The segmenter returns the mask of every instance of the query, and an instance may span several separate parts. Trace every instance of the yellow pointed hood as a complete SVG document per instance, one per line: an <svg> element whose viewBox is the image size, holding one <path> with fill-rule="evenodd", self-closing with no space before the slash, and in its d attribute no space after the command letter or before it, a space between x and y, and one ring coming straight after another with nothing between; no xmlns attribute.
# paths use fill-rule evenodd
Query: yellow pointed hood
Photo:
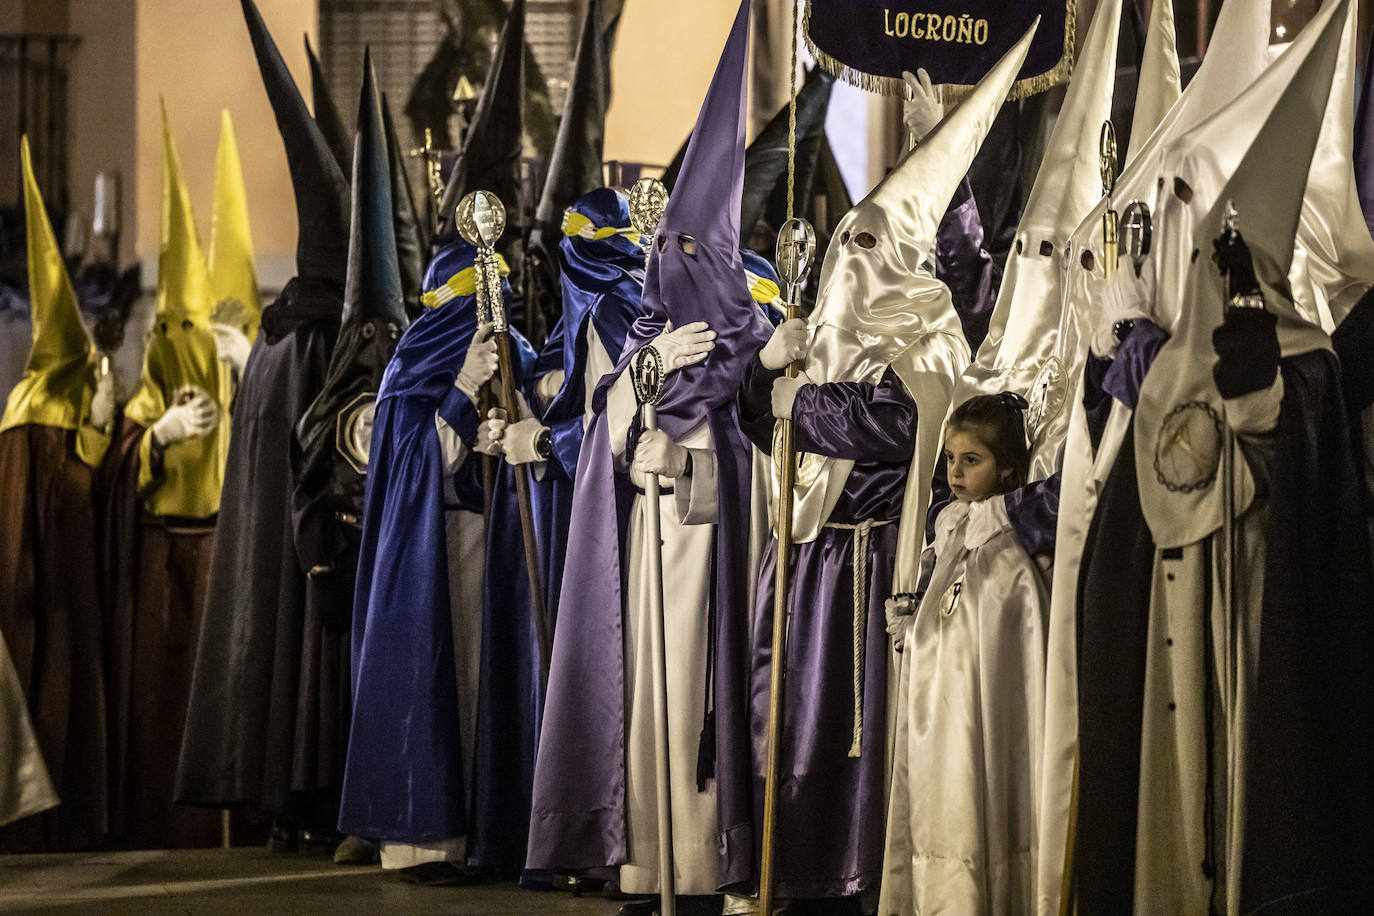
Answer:
<svg viewBox="0 0 1374 916"><path fill-rule="evenodd" d="M32 169L29 143L26 136L20 139L27 233L27 256L33 341L23 376L10 393L0 429L27 424L37 424L77 430L88 414L95 383L95 346L81 319L77 299Z"/></svg>
<svg viewBox="0 0 1374 916"><path fill-rule="evenodd" d="M239 329L252 341L260 324L261 307L247 207L243 175L230 113L226 108L222 111L220 140L217 155L208 264L210 284L214 297L213 317L216 321Z"/></svg>
<svg viewBox="0 0 1374 916"><path fill-rule="evenodd" d="M209 436L172 443L165 449L159 478L154 473L157 463L151 459L151 435L145 435L140 446L140 492L145 493L147 508L156 515L206 518L217 514L230 430L228 406L232 391L228 366L220 360L209 324L213 300L189 198L164 108L163 112L164 160L162 223L158 278L157 313L145 353L141 387L124 411L127 418L150 428L177 399L179 391L190 385L206 390L220 407L219 423Z"/></svg>
<svg viewBox="0 0 1374 916"><path fill-rule="evenodd" d="M208 326L213 301L207 272L188 191L185 184L180 162L164 105L162 112L164 155L163 188L159 261L157 311L159 318L188 319L198 324Z"/></svg>

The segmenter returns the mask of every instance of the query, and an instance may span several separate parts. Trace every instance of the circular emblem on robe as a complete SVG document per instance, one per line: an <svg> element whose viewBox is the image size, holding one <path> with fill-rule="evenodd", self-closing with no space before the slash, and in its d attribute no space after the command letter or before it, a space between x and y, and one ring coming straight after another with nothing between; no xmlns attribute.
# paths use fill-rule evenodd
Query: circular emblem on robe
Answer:
<svg viewBox="0 0 1374 916"><path fill-rule="evenodd" d="M1223 437L1222 419L1210 405L1200 400L1179 403L1164 417L1156 443L1154 465L1158 481L1172 492L1189 493L1207 487L1215 480L1219 466Z"/></svg>
<svg viewBox="0 0 1374 916"><path fill-rule="evenodd" d="M1062 363L1057 357L1051 356L1043 363L1034 380L1028 396L1029 406L1026 419L1028 436L1033 441L1042 425L1054 419L1062 408L1066 398L1064 379L1065 375Z"/></svg>
<svg viewBox="0 0 1374 916"><path fill-rule="evenodd" d="M365 392L358 395L338 412L336 426L336 449L358 474L366 474L375 412L376 392Z"/></svg>

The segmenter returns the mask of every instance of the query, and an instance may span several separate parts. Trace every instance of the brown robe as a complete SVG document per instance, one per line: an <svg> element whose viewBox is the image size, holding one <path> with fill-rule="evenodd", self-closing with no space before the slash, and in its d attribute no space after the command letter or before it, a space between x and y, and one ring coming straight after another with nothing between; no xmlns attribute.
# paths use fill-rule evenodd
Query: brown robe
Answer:
<svg viewBox="0 0 1374 916"><path fill-rule="evenodd" d="M102 842L108 828L106 704L96 528L92 491L93 471L76 456L74 430L28 423L0 432L0 630L9 646L46 764L62 803L59 807L0 829L0 853L83 850Z"/></svg>
<svg viewBox="0 0 1374 916"><path fill-rule="evenodd" d="M102 471L107 599L107 689L110 700L112 840L128 848L198 848L219 845L219 813L173 804L174 784L214 539L214 519L187 519L157 516L148 511L138 488L140 464L139 445L146 428L125 417L108 451Z"/></svg>

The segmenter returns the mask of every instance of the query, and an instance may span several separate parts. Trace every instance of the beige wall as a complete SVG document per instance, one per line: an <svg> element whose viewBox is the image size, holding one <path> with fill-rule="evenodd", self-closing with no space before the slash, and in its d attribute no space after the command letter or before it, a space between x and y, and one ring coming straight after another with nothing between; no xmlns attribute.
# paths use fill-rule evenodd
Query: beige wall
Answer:
<svg viewBox="0 0 1374 916"><path fill-rule="evenodd" d="M612 61L613 99L607 118L605 155L608 160L624 160L666 165L692 129L738 6L738 0L701 0L672 4L632 0L626 3Z"/></svg>
<svg viewBox="0 0 1374 916"><path fill-rule="evenodd" d="M192 3L163 0L137 0L135 77L136 83L135 226L137 257L156 259L159 237L162 154L159 97L164 99L202 234L202 244L207 244L214 168L222 107L230 108L245 174L249 211L260 276L265 286L277 287L294 273L296 226L294 200L280 136L262 84L239 4L225 0ZM258 5L301 89L309 98L309 76L301 35L308 31L316 38L317 0L258 0Z"/></svg>
<svg viewBox="0 0 1374 916"><path fill-rule="evenodd" d="M135 256L133 177L136 173L135 122L135 20L137 0L69 0L69 30L82 39L72 57L69 133L69 184L72 207L90 220L93 212L94 180L98 172L114 170L120 177L119 213L122 219L119 264L128 264Z"/></svg>

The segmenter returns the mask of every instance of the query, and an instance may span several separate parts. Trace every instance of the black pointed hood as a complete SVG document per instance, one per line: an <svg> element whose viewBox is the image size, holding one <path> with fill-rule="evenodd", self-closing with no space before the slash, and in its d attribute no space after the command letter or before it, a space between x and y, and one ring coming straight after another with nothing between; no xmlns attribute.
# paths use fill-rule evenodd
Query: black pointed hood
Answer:
<svg viewBox="0 0 1374 916"><path fill-rule="evenodd" d="M426 224L420 216L405 167L405 153L398 136L391 116L386 93L381 94L381 113L389 153L394 230L397 256L404 302L408 313L418 314L424 268L428 260L429 242Z"/></svg>
<svg viewBox="0 0 1374 916"><path fill-rule="evenodd" d="M351 169L353 146L352 139L329 90L328 83L320 61L314 51L307 33L303 38L311 72L312 106L315 120L319 127L343 174L348 175Z"/></svg>
<svg viewBox="0 0 1374 916"><path fill-rule="evenodd" d="M745 175L741 217L742 242L751 248L751 236L761 220L767 220L771 239L765 252L762 246L755 248L771 259L777 231L786 219L787 169L789 125L789 105L785 105L757 136L746 152ZM813 180L824 134L825 119L835 77L817 66L807 76L797 95L796 118L796 169L794 185L794 212L803 216L808 208Z"/></svg>
<svg viewBox="0 0 1374 916"><path fill-rule="evenodd" d="M446 188L440 208L441 226L451 230L457 203L470 191L481 189L494 193L506 207L508 228L517 226L520 218L521 180L521 160L523 145L523 109L525 0L514 0L504 25L465 141Z"/></svg>
<svg viewBox="0 0 1374 916"><path fill-rule="evenodd" d="M610 52L619 19L602 29L602 0L589 0L560 126L535 219L538 229L554 238L564 210L585 193L603 185L604 124L611 93Z"/></svg>
<svg viewBox="0 0 1374 916"><path fill-rule="evenodd" d="M343 290L347 271L350 202L348 182L305 103L253 0L241 0L245 18L266 90L284 143L294 191L298 219L297 272L300 277L330 283Z"/></svg>
<svg viewBox="0 0 1374 916"><path fill-rule="evenodd" d="M344 301L344 323L379 319L404 327L406 318L394 227L391 168L382 116L381 103L369 51L366 51L353 160L352 183L353 197L348 269Z"/></svg>

